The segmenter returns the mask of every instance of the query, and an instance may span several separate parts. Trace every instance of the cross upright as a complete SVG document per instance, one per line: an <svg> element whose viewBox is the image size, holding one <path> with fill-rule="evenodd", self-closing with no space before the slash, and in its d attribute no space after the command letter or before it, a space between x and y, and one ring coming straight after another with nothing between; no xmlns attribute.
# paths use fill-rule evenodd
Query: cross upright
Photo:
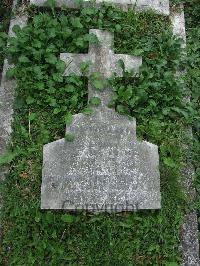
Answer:
<svg viewBox="0 0 200 266"><path fill-rule="evenodd" d="M113 44L114 36L109 32L95 29L91 29L90 34L95 34L99 42L96 44L89 44L89 50L88 54L84 54L62 53L59 58L64 61L67 67L64 75L69 76L70 74L74 74L80 76L84 75L83 74L80 69L80 62L90 62L89 66L88 77L93 73L98 72L102 78L109 78L115 72L118 76L122 76L123 72L119 64L119 60L123 60L126 70L134 70L134 72L138 72L139 68L142 64L142 57L138 57L124 54L114 54L113 49ZM104 88L106 89L99 91L93 89L89 81L88 88L88 95L89 99L95 96L101 98L101 105L107 105L111 98L112 92L109 88Z"/></svg>
<svg viewBox="0 0 200 266"><path fill-rule="evenodd" d="M120 115L113 110L107 107L109 101L112 93L110 89L106 87L103 91L93 89L89 81L89 99L94 96L101 97L101 104L99 108L94 107L93 113L89 116L82 114L77 114L73 116L73 121L70 126L67 126L66 131L74 134L75 138L73 142L69 142L64 138L45 145L43 151L43 165L41 195L41 209L49 209L84 210L92 212L102 212L106 211L110 212L131 211L138 209L159 209L161 205L158 146L144 141L137 141L136 134L136 123L135 119L131 120L125 116ZM65 75L75 74L81 76L80 63L89 61L91 62L88 76L94 72L99 72L103 78L109 78L114 71L118 76L122 76L122 70L118 64L119 59L123 60L126 70L131 70L138 71L139 67L142 63L142 58L121 54L114 54L112 48L113 35L109 32L98 30L90 30L90 32L96 35L99 41L97 44L90 44L88 54L61 54L60 58L66 63L66 68Z"/></svg>

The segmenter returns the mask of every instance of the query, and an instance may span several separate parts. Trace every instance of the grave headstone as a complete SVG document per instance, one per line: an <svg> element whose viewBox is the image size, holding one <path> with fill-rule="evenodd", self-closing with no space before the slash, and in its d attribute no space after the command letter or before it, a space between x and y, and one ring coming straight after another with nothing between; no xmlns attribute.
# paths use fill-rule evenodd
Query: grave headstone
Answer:
<svg viewBox="0 0 200 266"><path fill-rule="evenodd" d="M161 205L159 163L158 147L150 143L143 141L137 141L136 136L136 122L115 112L114 110L107 107L109 101L111 96L111 89L107 88L103 90L94 90L89 82L89 99L94 96L98 96L101 100L100 106L94 108L91 115L80 114L74 115L73 122L66 130L75 136L74 142L70 142L65 139L63 139L50 143L44 146L43 157L43 169L41 195L41 209L48 209L86 210L94 212L106 211L110 212L114 211L118 212L124 210L129 211L139 209L159 209ZM90 44L88 54L75 54L67 53L60 56L65 62L67 66L65 74L67 76L71 74L82 75L80 71L80 63L90 60L91 64L89 74L96 72L100 73L104 79L111 76L112 72L116 72L118 76L122 76L122 71L118 64L119 59L123 59L126 70L132 70L139 71L139 67L142 63L142 58L128 55L118 54L114 54L112 47L113 35L109 32L98 30L90 30L90 32L96 35L99 41L97 44Z"/></svg>
<svg viewBox="0 0 200 266"><path fill-rule="evenodd" d="M105 3L114 4L120 6L134 6L139 10L147 10L151 9L161 14L168 15L169 15L169 0L95 0L97 1L89 0L83 0L82 2L82 6L86 6L95 5L97 6L105 2ZM79 6L75 0L56 0L55 2L57 7L76 8L80 7ZM47 5L47 0L30 0L30 3L39 6L43 6Z"/></svg>

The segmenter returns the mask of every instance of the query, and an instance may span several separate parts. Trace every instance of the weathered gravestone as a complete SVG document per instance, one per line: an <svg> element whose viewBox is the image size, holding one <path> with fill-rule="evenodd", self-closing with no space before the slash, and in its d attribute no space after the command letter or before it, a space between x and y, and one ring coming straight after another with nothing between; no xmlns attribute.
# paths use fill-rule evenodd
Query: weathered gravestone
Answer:
<svg viewBox="0 0 200 266"><path fill-rule="evenodd" d="M80 3L77 2L81 2L81 7L82 6L90 6L92 5L97 6L105 2L106 3L112 4L120 6L134 6L139 10L146 10L151 9L161 14L168 15L169 15L169 0L83 0L79 1L71 0L56 0L55 3L57 7L75 8L79 8L80 7ZM47 5L47 0L30 0L30 3L39 6L43 6Z"/></svg>
<svg viewBox="0 0 200 266"><path fill-rule="evenodd" d="M94 90L89 83L89 99L94 96L101 98L101 102L100 106L94 108L92 115L79 114L75 115L72 123L66 130L75 136L74 142L70 142L63 139L50 143L44 146L43 163L43 171L41 195L41 209L64 209L73 210L84 209L95 212L102 211L116 211L142 209L159 209L161 205L158 149L156 145L144 141L139 143L136 138L136 122L124 116L120 115L113 110L108 108L107 105L111 96L111 91L108 87L101 91ZM79 63L90 60L91 66L88 73L99 72L105 78L110 77L112 72L116 72L118 76L122 76L122 71L118 65L118 60L122 58L126 69L133 69L138 72L143 58L113 53L112 48L113 35L109 32L98 30L89 30L98 37L99 43L90 45L88 54L61 54L61 59L65 61L67 66L65 75L75 74L82 75L79 69Z"/></svg>

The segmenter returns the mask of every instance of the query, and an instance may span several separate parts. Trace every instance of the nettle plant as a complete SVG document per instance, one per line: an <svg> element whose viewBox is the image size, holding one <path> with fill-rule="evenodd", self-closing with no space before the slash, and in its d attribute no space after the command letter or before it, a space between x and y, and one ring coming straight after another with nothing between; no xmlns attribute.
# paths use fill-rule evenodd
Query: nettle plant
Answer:
<svg viewBox="0 0 200 266"><path fill-rule="evenodd" d="M68 263L81 263L86 265L102 263L109 266L110 257L116 266L127 262L139 265L171 265L179 261L179 230L182 219L185 202L180 187L181 170L184 156L181 149L183 139L182 135L183 127L192 121L193 109L188 103L183 104L184 91L180 80L175 79L176 70L182 64L181 57L180 41L175 39L172 35L168 19L150 12L144 13L137 13L133 10L129 10L125 13L113 7L103 6L99 9L87 8L72 11L68 10L55 10L51 4L51 10L39 11L33 7L29 11L30 18L28 25L21 30L17 25L13 29L16 34L16 38L9 38L10 45L7 53L16 66L8 71L8 78L15 78L17 82L16 95L14 105L14 112L13 132L10 144L10 153L1 162L13 162L10 166L10 172L4 184L3 193L5 200L3 210L4 238L3 253L6 259L10 264L21 265ZM104 29L114 32L115 36L114 48L116 53L125 53L143 56L143 64L138 75L133 78L125 70L123 78L112 77L108 82L115 94L110 105L123 115L128 115L137 119L137 136L159 145L160 152L160 162L162 201L162 208L160 212L142 212L137 214L105 215L98 216L65 214L61 212L41 212L39 205L40 193L43 144L60 138L65 135L65 124L71 122L72 114L84 111L87 115L91 113L90 105L99 105L99 99L92 99L88 107L87 98L87 78L74 76L64 77L65 64L59 59L60 53L65 52L82 53L87 51L89 42L97 42L96 38L88 32L92 28ZM101 90L104 86L97 72L90 77L95 88ZM82 71L87 71L87 65L81 64ZM73 136L66 136L67 141L73 141Z"/></svg>

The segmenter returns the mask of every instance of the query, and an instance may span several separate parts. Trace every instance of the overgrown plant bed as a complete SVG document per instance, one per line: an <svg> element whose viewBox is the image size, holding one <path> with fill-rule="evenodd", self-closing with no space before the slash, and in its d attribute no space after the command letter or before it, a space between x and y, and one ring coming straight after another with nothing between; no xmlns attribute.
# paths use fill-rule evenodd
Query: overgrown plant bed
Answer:
<svg viewBox="0 0 200 266"><path fill-rule="evenodd" d="M184 165L185 156L182 149L183 143L189 141L186 137L183 129L192 121L193 109L189 103L184 104L182 99L186 96L180 80L173 78L181 62L181 56L180 41L175 39L172 35L170 23L167 17L163 17L150 12L140 13L130 10L126 13L112 7L104 7L100 9L84 8L79 11L55 11L53 7L48 11L33 8L29 10L30 20L28 25L22 30L18 27L13 28L17 37L10 39L10 46L8 52L12 57L16 67L8 71L8 77L15 77L18 85L14 105L14 111L13 131L9 147L9 151L1 160L1 164L9 163L10 169L2 188L4 203L2 212L3 228L2 264L9 265L170 265L179 265L181 261L179 247L180 229L187 206L187 199L182 191L181 184L182 180L181 171ZM63 211L40 211L40 195L42 160L42 149L44 144L65 137L65 123L69 122L71 115L80 112L91 113L87 103L87 79L74 76L62 77L65 66L59 59L60 52L87 52L89 41L95 41L94 36L88 34L90 28L105 29L115 33L114 49L116 53L125 53L143 56L143 64L140 70L140 74L133 79L126 72L123 78L111 78L110 83L115 93L113 100L113 107L122 114L132 116L137 119L137 137L159 145L162 201L162 209L158 211L142 211L135 213L107 214L94 215L83 213L70 214ZM100 80L95 79L96 89L101 87Z"/></svg>

